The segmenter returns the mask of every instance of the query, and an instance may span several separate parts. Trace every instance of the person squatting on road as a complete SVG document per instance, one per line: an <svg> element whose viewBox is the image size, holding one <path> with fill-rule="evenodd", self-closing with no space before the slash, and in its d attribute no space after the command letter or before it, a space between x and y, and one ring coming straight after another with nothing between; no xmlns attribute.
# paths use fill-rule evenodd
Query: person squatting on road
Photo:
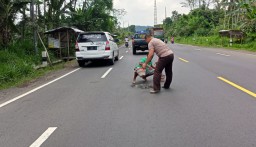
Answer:
<svg viewBox="0 0 256 147"><path fill-rule="evenodd" d="M148 35L145 35L145 40L148 44L149 52L148 57L145 63L142 64L142 67L145 69L148 63L152 60L154 53L159 57L158 61L157 61L153 77L153 89L150 90L150 93L157 93L160 91L161 85L160 86L161 78L161 74L164 68L165 69L166 77L166 79L163 88L168 90L172 81L173 71L172 73L172 68L174 57L173 51L162 41L160 39L154 38L150 35L146 34Z"/></svg>
<svg viewBox="0 0 256 147"><path fill-rule="evenodd" d="M144 69L142 68L142 64L146 62L147 58L148 57L144 57L142 58L141 58L139 63L135 66L134 71L133 84L137 83L136 82L137 75L138 76L139 76L145 80L146 82L147 80L146 78L149 76L153 75L155 67L153 66L151 61L148 62L146 69Z"/></svg>

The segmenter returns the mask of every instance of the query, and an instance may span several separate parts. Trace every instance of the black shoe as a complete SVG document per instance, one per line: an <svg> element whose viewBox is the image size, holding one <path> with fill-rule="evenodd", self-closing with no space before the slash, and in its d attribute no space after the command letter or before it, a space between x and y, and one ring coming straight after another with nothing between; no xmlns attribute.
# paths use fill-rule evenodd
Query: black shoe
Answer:
<svg viewBox="0 0 256 147"><path fill-rule="evenodd" d="M168 87L163 87L165 86L161 87L165 89L171 89Z"/></svg>

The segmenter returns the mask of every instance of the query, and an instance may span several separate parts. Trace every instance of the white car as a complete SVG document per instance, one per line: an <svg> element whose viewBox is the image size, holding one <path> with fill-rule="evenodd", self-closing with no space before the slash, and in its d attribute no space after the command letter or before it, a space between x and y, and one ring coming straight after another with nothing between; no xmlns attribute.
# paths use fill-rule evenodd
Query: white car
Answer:
<svg viewBox="0 0 256 147"><path fill-rule="evenodd" d="M98 31L99 32L90 32L80 33L77 39L75 49L76 47L76 58L78 63L80 67L84 66L85 62L88 61L101 60L103 59L108 60L109 64L112 65L113 65L115 60L117 61L119 58L119 49L113 38L110 33Z"/></svg>

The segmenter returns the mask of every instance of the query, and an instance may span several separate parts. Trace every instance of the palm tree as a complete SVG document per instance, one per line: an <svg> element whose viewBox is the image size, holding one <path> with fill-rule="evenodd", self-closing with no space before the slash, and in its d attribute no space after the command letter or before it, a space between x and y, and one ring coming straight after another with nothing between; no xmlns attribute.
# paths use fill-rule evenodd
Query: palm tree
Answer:
<svg viewBox="0 0 256 147"><path fill-rule="evenodd" d="M239 6L239 0L222 0L221 3L223 9L225 13L224 24L224 28L231 29L238 29L240 20L241 19L240 14L241 16L241 10Z"/></svg>
<svg viewBox="0 0 256 147"><path fill-rule="evenodd" d="M70 26L71 25L78 27L80 29L88 31L93 30L105 30L109 31L113 30L117 22L116 18L110 15L113 10L113 4L112 0L88 0L83 3L83 7L82 8L78 8L75 12L70 12L70 18L69 16L67 22Z"/></svg>
<svg viewBox="0 0 256 147"><path fill-rule="evenodd" d="M48 8L47 12L43 15L45 15L47 24L46 24L48 29L54 28L55 27L59 27L61 24L61 17L65 16L64 15L64 14L68 14L72 9L72 4L76 1L74 0L70 0L66 5L66 0L45 0L47 4Z"/></svg>
<svg viewBox="0 0 256 147"><path fill-rule="evenodd" d="M240 26L243 28L253 33L255 33L256 31L256 0L250 0L244 1L240 0L240 6L243 11L244 12L242 16L243 16L244 20L243 22L245 22Z"/></svg>

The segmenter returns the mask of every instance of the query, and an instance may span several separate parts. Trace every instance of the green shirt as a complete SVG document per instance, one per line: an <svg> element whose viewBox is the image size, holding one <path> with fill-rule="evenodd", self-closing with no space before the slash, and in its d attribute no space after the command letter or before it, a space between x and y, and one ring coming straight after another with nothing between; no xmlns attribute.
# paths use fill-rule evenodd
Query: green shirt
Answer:
<svg viewBox="0 0 256 147"><path fill-rule="evenodd" d="M144 57L140 59L140 63L145 63L147 59L147 57ZM142 68L142 65L138 64L137 64L135 68ZM148 64L148 66L152 67L150 66L152 66L152 62L150 61ZM145 68L148 69L148 68L149 67Z"/></svg>

